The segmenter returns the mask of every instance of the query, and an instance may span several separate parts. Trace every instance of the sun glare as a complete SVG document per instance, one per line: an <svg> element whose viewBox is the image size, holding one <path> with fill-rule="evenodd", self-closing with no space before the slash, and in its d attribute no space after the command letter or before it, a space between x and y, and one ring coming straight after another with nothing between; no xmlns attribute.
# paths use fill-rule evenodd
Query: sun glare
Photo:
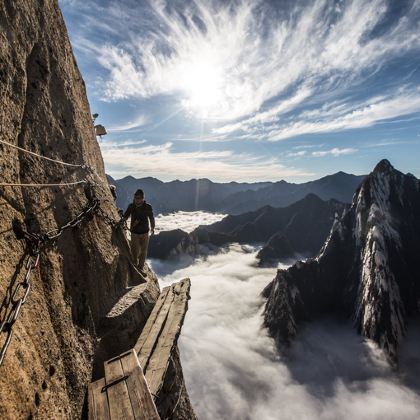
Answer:
<svg viewBox="0 0 420 420"><path fill-rule="evenodd" d="M221 69L211 57L204 56L194 60L184 67L182 72L181 83L182 89L185 94L184 107L191 113L201 118L209 118L216 117L220 112L220 108L223 104L224 99L223 86L224 79Z"/></svg>

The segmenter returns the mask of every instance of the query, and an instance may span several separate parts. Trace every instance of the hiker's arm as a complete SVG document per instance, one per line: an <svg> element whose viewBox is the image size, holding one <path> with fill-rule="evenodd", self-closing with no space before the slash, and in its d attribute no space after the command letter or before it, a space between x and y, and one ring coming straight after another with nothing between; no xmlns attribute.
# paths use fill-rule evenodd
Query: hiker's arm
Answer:
<svg viewBox="0 0 420 420"><path fill-rule="evenodd" d="M131 214L132 210L132 204L130 204L125 212L123 216L123 217L126 221Z"/></svg>

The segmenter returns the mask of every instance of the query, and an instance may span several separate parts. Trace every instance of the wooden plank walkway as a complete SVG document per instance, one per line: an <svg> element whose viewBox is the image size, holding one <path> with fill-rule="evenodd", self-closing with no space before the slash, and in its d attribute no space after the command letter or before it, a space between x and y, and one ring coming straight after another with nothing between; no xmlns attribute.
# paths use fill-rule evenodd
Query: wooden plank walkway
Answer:
<svg viewBox="0 0 420 420"><path fill-rule="evenodd" d="M127 352L105 362L105 377L90 384L89 389L89 420L98 420L135 419L142 420L158 420L159 418L153 398L157 396L162 387L166 371L169 365L172 351L176 345L188 306L190 279L185 279L163 289L134 348Z"/></svg>
<svg viewBox="0 0 420 420"><path fill-rule="evenodd" d="M158 395L163 383L166 371L168 367L173 348L175 347L185 316L189 297L190 283L188 278L168 288L167 295L165 302L159 311L158 319L152 326L160 326L156 329L160 329L159 334L155 334L155 330L153 328L145 338L146 333L141 335L135 347L138 352L139 359L144 367L145 376L151 391L154 395ZM152 342L154 343L148 348L146 344ZM144 339L146 345L142 345Z"/></svg>

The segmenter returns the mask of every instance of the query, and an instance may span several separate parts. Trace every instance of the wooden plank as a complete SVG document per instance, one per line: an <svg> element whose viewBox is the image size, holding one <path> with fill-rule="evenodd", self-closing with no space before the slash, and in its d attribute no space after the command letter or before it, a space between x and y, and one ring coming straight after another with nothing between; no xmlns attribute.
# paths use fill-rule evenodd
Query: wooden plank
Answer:
<svg viewBox="0 0 420 420"><path fill-rule="evenodd" d="M160 312L163 305L167 298L168 294L170 290L170 287L165 287L162 292L159 296L157 301L142 331L140 336L135 345L136 352L139 353L141 350Z"/></svg>
<svg viewBox="0 0 420 420"><path fill-rule="evenodd" d="M107 393L104 389L105 385L105 380L106 379L102 378L94 382L89 385L88 396L89 403L88 406L88 416L89 420L110 420L110 415L108 402Z"/></svg>
<svg viewBox="0 0 420 420"><path fill-rule="evenodd" d="M153 353L150 357L146 370L145 376L152 394L157 395L163 384L164 377L169 364L172 350L176 344L187 309L187 303L189 298L190 282L188 278L174 285L174 299L169 311L168 316Z"/></svg>
<svg viewBox="0 0 420 420"><path fill-rule="evenodd" d="M126 382L124 379L124 373L120 357L118 357L104 363L105 371L105 376L109 405L110 416L112 420L134 419L133 412Z"/></svg>
<svg viewBox="0 0 420 420"><path fill-rule="evenodd" d="M176 344L187 309L190 289L190 279L185 279L169 287L164 288L133 350L105 362L105 378L90 384L89 389L89 420L122 420L126 419L149 420L160 420L151 394L158 394L163 384L164 377L169 364L172 350Z"/></svg>
<svg viewBox="0 0 420 420"><path fill-rule="evenodd" d="M164 303L161 308L158 315L154 321L149 333L140 350L138 354L140 364L143 368L144 372L146 370L150 357L153 353L160 335L164 327L170 309L172 305L174 296L172 287L170 287L168 291L167 296Z"/></svg>
<svg viewBox="0 0 420 420"><path fill-rule="evenodd" d="M141 367L134 348L131 353L122 358L121 361L124 373L127 377L126 382L134 415L135 419L142 420L160 420L154 401L143 373L143 369Z"/></svg>

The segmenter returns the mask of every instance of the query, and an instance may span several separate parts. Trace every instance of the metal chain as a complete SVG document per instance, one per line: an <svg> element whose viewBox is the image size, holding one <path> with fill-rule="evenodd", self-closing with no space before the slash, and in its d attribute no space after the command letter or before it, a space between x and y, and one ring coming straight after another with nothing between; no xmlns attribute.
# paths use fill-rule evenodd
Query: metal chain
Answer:
<svg viewBox="0 0 420 420"><path fill-rule="evenodd" d="M112 228L116 228L120 227L125 230L128 230L128 228L126 220L123 216L122 212L119 212L120 216L120 220L116 220L106 214L104 210L100 207L99 206L98 212L102 217L107 225L111 226Z"/></svg>
<svg viewBox="0 0 420 420"><path fill-rule="evenodd" d="M120 227L124 230L130 230L127 224L127 220L123 216L123 210L118 208L118 211L120 218L118 221L108 215L99 205L98 211L104 220L106 224L112 228L116 228ZM99 175L92 167L86 166L85 170L86 169L89 173L90 177L89 182L94 186L100 188L104 193L109 192L110 188L108 181L104 182ZM102 201L109 202L114 204L115 202L106 198L101 200ZM97 180L94 179L96 176ZM116 199L116 196L113 197Z"/></svg>
<svg viewBox="0 0 420 420"><path fill-rule="evenodd" d="M73 219L64 225L59 228L51 230L42 236L43 243L54 240L61 236L66 229L75 228L81 224L86 218L95 213L95 212L99 207L99 200L95 198L92 203L88 204L83 210L80 214L79 214Z"/></svg>
<svg viewBox="0 0 420 420"><path fill-rule="evenodd" d="M21 311L22 307L26 302L31 288L31 277L32 271L38 267L39 263L39 248L33 248L29 254L25 266L26 272L22 280L14 286L13 282L10 284L5 297L0 307L0 313L4 311L4 317L0 325L0 340L4 335L4 341L0 349L0 367L2 364L6 353L11 341L13 332L13 326L17 319Z"/></svg>
<svg viewBox="0 0 420 420"><path fill-rule="evenodd" d="M12 338L14 324L18 318L22 308L27 300L31 287L30 279L32 271L39 266L40 251L42 247L59 238L65 230L79 226L84 220L90 217L96 212L99 207L99 201L95 196L93 189L86 189L85 194L89 201L81 213L64 225L59 228L51 230L45 234L39 235L30 233L25 230L21 222L14 220L13 225L13 231L18 239L24 239L26 242L26 249L23 259L27 254L27 260L25 266L26 272L22 281L15 285L16 278L20 273L20 268L18 265L16 274L12 276L4 299L0 307L0 317L4 312L4 316L0 321L0 338L3 342L0 348L0 366L1 366Z"/></svg>
<svg viewBox="0 0 420 420"><path fill-rule="evenodd" d="M25 239L26 243L26 249L23 259L27 254L27 260L25 266L26 271L22 281L15 285L16 278L20 273L20 266L9 283L5 298L0 306L0 317L4 312L4 317L0 321L0 341L4 336L4 341L0 348L0 367L2 364L6 353L11 341L13 332L13 326L18 318L22 308L27 300L31 287L30 282L32 271L38 267L39 263L41 247L59 238L66 230L77 227L85 220L91 217L96 213L100 213L105 222L113 228L120 227L124 229L128 229L123 213L119 210L120 220L116 221L105 213L105 212L100 206L100 201L96 196L92 185L88 184L84 191L89 202L79 214L74 218L61 227L54 229L44 234L34 234L27 232L19 221L15 220L13 223L13 231L18 239Z"/></svg>
<svg viewBox="0 0 420 420"><path fill-rule="evenodd" d="M105 213L105 211L100 207L98 211L98 212L104 220L106 224L112 227L113 228L117 226L118 224L119 223Z"/></svg>

